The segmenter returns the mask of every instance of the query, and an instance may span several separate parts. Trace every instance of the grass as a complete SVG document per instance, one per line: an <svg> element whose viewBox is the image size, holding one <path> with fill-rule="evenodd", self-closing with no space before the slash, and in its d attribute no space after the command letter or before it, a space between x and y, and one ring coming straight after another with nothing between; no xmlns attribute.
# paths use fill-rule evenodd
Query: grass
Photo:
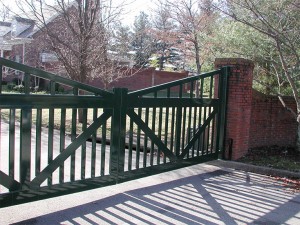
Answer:
<svg viewBox="0 0 300 225"><path fill-rule="evenodd" d="M165 140L169 145L174 144L174 136L176 128L176 107L167 108L163 107L159 107L155 109L151 108L147 109L143 108L141 110L135 109L135 112L140 115L142 120L148 125L151 130L153 126L155 126L154 130L155 134ZM61 121L61 113L62 109L56 108L54 110L54 129L60 130L62 122L65 124L65 133L69 136L76 125L76 135L82 133L82 123L79 123L76 117L76 124L73 124L73 109L70 108L66 109L66 118L64 122ZM210 107L206 107L206 116L204 113L204 108L202 108L201 122L199 116L194 116L199 113L199 107L196 114L194 106L193 108L186 107L185 127L182 127L181 135L184 142L187 142L186 138L188 135L189 130L188 121L190 116L191 123L190 125L192 129L196 125L203 123L203 119L208 117ZM13 110L9 109L0 109L1 120L2 119L7 122L10 122L11 113L15 113L15 117L11 119L20 123L21 109L17 109ZM140 130L136 123L133 123L132 130L131 132L131 120L127 115L126 124L126 131L127 137L132 131L134 136L140 136L142 140L145 136L144 132ZM101 126L97 131L97 137L101 137L106 134L106 138L110 140L111 130L111 117L106 122L106 127ZM50 116L49 115L50 109L42 109L41 126L45 128L49 127ZM87 114L87 127L93 123L94 114L93 109L88 109ZM37 117L37 109L31 109L32 125L36 125L39 120ZM97 116L103 115L103 109L98 108L97 111ZM210 132L213 126L213 122L210 122ZM167 95L164 93L158 93L161 94ZM10 93L16 93L15 91ZM169 93L173 95L175 93Z"/></svg>
<svg viewBox="0 0 300 225"><path fill-rule="evenodd" d="M66 134L71 134L72 126L72 109L66 109L66 115L65 128ZM54 129L60 129L61 123L61 109L54 109ZM49 127L49 109L42 109L42 117L41 119L42 127ZM162 128L160 133L162 137L166 135L165 123L167 113L166 108L162 108L161 114L162 113L161 119ZM168 129L167 133L170 138L171 132L171 127L175 128L176 120L172 126L172 118L171 114L174 113L172 109L169 108ZM1 119L8 122L9 122L10 118L10 109L0 109ZM93 123L93 109L88 109L87 116L87 122L88 126ZM156 120L155 127L155 133L157 134L159 133L158 128L158 122L160 110L156 108L156 112L155 119ZM148 125L151 129L153 120L153 110L151 107L149 110ZM106 132L108 138L110 136L111 126L111 118L108 118L106 125ZM34 126L37 122L37 110L32 108L32 122ZM20 122L21 110L19 109L15 109L15 121ZM77 134L82 133L82 124L77 121L76 126L76 130ZM146 111L144 108L141 112L141 117L143 121L146 121L145 117ZM127 130L126 132L129 132L130 123L130 119L128 117L126 126ZM136 134L138 131L138 127L134 122L133 128L133 132ZM191 125L193 125L194 115L194 111L192 111L191 116ZM98 116L103 113L103 109L98 109L97 114ZM102 127L96 132L100 135L102 134ZM187 115L189 115L189 112L187 108ZM141 131L141 135L143 135L143 131ZM138 111L136 108L136 114ZM186 126L184 129L187 130ZM197 120L197 124L199 123ZM186 124L187 127L187 121Z"/></svg>
<svg viewBox="0 0 300 225"><path fill-rule="evenodd" d="M283 147L274 146L270 146L266 147L263 147L251 149L247 155L237 161L241 162L259 166L271 167L272 168L285 170L295 172L300 172L300 153L296 151L296 149L292 147Z"/></svg>
<svg viewBox="0 0 300 225"><path fill-rule="evenodd" d="M72 109L66 109L66 113L65 130L66 134L71 134L72 126ZM61 109L54 109L54 129L58 129L59 130L61 126ZM48 127L49 125L49 109L42 109L42 114L41 123L42 127ZM10 119L10 110L8 109L1 109L1 117L3 120L8 122ZM91 124L93 121L93 109L88 109L87 120L87 124ZM37 111L36 109L32 109L32 121L33 125L36 125L37 121ZM15 121L20 122L21 110L16 108L15 113ZM77 122L76 125L76 133L78 134L82 132L82 123ZM109 118L107 122L107 126L106 130L108 135L110 134L110 127L111 121ZM102 109L98 109L97 116L101 115L104 111ZM100 135L102 133L102 129L101 128L96 132Z"/></svg>

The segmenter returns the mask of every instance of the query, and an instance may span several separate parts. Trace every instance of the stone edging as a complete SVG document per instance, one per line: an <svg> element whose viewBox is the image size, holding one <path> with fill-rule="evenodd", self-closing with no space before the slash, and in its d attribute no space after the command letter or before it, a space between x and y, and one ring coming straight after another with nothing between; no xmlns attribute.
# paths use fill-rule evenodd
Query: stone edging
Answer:
<svg viewBox="0 0 300 225"><path fill-rule="evenodd" d="M221 167L230 168L238 170L242 170L244 171L256 173L265 175L276 176L293 178L297 178L300 179L300 172L293 172L284 170L276 169L268 167L259 166L248 164L243 163L239 162L222 160L214 160L216 161L207 162L207 164L208 164Z"/></svg>

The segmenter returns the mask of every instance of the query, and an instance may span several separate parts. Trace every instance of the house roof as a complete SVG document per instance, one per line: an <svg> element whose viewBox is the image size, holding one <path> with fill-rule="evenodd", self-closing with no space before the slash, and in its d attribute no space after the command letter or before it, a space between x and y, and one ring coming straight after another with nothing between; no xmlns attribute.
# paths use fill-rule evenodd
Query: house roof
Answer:
<svg viewBox="0 0 300 225"><path fill-rule="evenodd" d="M20 23L27 24L33 24L36 22L34 20L20 17L15 16L14 19L15 20Z"/></svg>
<svg viewBox="0 0 300 225"><path fill-rule="evenodd" d="M5 50L11 50L13 45L26 43L30 41L29 37L32 32L35 25L35 21L30 19L19 17L14 17L11 22L0 22L0 49Z"/></svg>
<svg viewBox="0 0 300 225"><path fill-rule="evenodd" d="M0 37L2 37L11 31L11 23L9 22L0 22Z"/></svg>
<svg viewBox="0 0 300 225"><path fill-rule="evenodd" d="M6 22L0 21L0 26L5 26L10 27L11 25L11 23L10 22Z"/></svg>
<svg viewBox="0 0 300 225"><path fill-rule="evenodd" d="M62 11L61 6L50 6L52 7L48 7L44 9L43 10L43 17L44 17L41 21L44 19L45 19L45 24L42 22L41 22L35 26L35 28L31 34L32 35L33 35L39 31L46 25L50 23L55 20L58 16L62 15ZM76 5L78 3L75 1L69 2L66 6L65 10L67 10L72 7Z"/></svg>

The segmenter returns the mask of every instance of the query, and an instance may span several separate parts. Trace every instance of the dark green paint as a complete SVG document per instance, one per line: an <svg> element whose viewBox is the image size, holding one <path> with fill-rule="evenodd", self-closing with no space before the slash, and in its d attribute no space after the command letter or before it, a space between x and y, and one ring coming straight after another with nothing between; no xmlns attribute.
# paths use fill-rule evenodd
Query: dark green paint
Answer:
<svg viewBox="0 0 300 225"><path fill-rule="evenodd" d="M211 72L128 93L126 89L115 89L112 93L37 69L0 58L0 67L6 66L24 73L24 94L2 94L0 86L0 109L9 109L9 148L8 175L0 171L0 184L9 189L9 193L0 193L0 207L22 203L109 185L199 163L217 158L219 152L223 150L224 134L226 111L227 78L229 74L229 68L224 68ZM37 77L48 80L50 84L50 94L36 94L30 92L30 80ZM41 149L44 114L41 110L48 110L49 114L48 123L48 149ZM15 162L15 142L17 129L15 123L20 117L20 162ZM59 155L54 157L54 145L56 116L60 117L59 134ZM56 83L74 90L72 94L58 95L55 90ZM215 76L219 76L219 96L213 98L214 80ZM71 144L66 144L66 126L70 125ZM35 149L31 150L32 126L35 126ZM58 184L54 184L52 180L53 172L59 170L59 179ZM20 182L15 180L16 172L14 168L20 163ZM87 154L89 150L91 154L91 168L87 170ZM41 168L42 154L46 152L47 165ZM83 117L82 123L78 121L78 109L82 109ZM68 159L71 166L65 172L65 163ZM209 85L209 93L204 92L204 83ZM80 162L75 164L75 157L77 149ZM32 118L32 110L36 110L36 118ZM91 149L87 149L87 141L91 141ZM22 110L18 118L16 109ZM190 92L185 92L185 87L190 87ZM47 180L48 186L40 187ZM35 151L35 159L31 155L31 151ZM205 136L204 132L212 130ZM109 156L110 161L104 161ZM81 174L74 174L79 170ZM83 130L78 130L81 125ZM69 176L69 181L64 177ZM58 111L60 115L54 115ZM31 173L31 167L35 170ZM90 111L93 115L89 116Z"/></svg>

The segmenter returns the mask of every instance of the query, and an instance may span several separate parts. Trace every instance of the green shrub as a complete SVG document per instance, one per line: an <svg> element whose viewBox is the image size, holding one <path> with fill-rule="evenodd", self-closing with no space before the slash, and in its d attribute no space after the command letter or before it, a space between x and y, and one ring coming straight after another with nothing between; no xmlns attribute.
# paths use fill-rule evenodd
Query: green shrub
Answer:
<svg viewBox="0 0 300 225"><path fill-rule="evenodd" d="M10 90L14 90L14 87L17 85L15 83L11 82L10 81L7 85L7 89Z"/></svg>
<svg viewBox="0 0 300 225"><path fill-rule="evenodd" d="M19 78L13 78L12 81L12 83L16 84L14 85L18 85L22 84L22 82Z"/></svg>
<svg viewBox="0 0 300 225"><path fill-rule="evenodd" d="M13 89L13 90L21 93L22 92L24 92L24 86L22 85L16 85Z"/></svg>
<svg viewBox="0 0 300 225"><path fill-rule="evenodd" d="M59 86L57 91L59 92L57 93L64 93L64 88L65 87Z"/></svg>

